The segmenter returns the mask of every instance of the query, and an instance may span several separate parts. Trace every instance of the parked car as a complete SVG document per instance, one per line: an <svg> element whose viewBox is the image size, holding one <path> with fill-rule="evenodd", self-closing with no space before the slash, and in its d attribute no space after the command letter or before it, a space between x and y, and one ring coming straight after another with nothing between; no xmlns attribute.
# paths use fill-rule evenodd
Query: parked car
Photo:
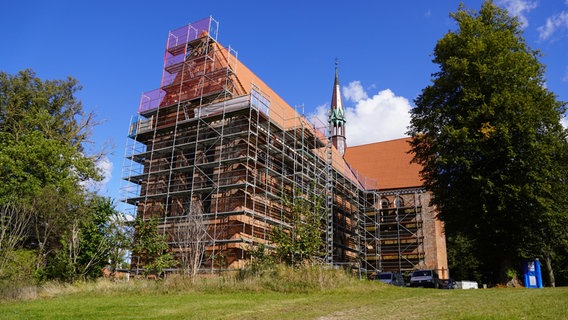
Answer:
<svg viewBox="0 0 568 320"><path fill-rule="evenodd" d="M454 289L455 285L455 281L454 280L450 278L451 279L439 279L439 288L442 289Z"/></svg>
<svg viewBox="0 0 568 320"><path fill-rule="evenodd" d="M384 283L389 284L396 286L405 286L405 282L403 277L401 273L395 272L381 272L376 275L375 279L379 281Z"/></svg>
<svg viewBox="0 0 568 320"><path fill-rule="evenodd" d="M409 285L411 287L420 287L439 288L439 278L437 274L434 270L417 270L411 273Z"/></svg>

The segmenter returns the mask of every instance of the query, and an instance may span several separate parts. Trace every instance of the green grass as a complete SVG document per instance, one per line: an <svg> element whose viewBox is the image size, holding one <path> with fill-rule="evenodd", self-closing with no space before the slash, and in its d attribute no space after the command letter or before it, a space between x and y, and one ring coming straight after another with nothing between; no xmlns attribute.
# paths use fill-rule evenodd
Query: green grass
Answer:
<svg viewBox="0 0 568 320"><path fill-rule="evenodd" d="M208 279L202 279L194 283L181 279L169 279L165 281L131 281L127 283L114 283L107 281L77 284L71 286L51 285L20 299L0 302L0 319L269 319L484 319L568 319L568 288L520 289L511 288L468 290L446 290L403 288L391 287L375 282L352 279L345 275L330 274L322 272L304 272L298 275L281 272L239 281L231 277Z"/></svg>

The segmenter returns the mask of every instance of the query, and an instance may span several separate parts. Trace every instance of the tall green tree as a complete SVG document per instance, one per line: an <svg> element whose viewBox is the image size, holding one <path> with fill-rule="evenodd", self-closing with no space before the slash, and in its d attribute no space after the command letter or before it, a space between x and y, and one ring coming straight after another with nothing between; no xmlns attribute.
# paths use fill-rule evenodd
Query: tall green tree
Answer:
<svg viewBox="0 0 568 320"><path fill-rule="evenodd" d="M90 154L85 146L91 132L95 125L94 114L85 112L80 101L74 96L82 88L74 78L63 80L41 80L30 70L25 70L13 75L0 72L0 182L0 206L13 199L18 199L18 207L29 208L15 212L31 212L32 217L22 245L37 252L37 269L46 271L47 262L56 260L57 252L63 249L64 236L78 235L77 223L72 222L84 221L92 211L88 209L88 193L84 184L90 180L99 180L101 176L95 165L97 159L101 154Z"/></svg>
<svg viewBox="0 0 568 320"><path fill-rule="evenodd" d="M0 186L0 202L10 197L30 198L35 196L46 186L56 186L60 193L76 192L80 187L80 183L88 180L101 178L95 166L96 155L91 156L87 154L84 146L94 126L94 115L83 111L81 102L74 96L81 88L73 77L66 80L40 80L32 70L24 70L13 76L0 71L0 164L0 178L3 182Z"/></svg>
<svg viewBox="0 0 568 320"><path fill-rule="evenodd" d="M411 146L415 161L423 166L422 174L427 188L434 193L433 202L439 210L439 218L444 221L447 237L465 239L476 246L475 252L481 274L496 281L503 281L507 269L518 266L524 258L539 257L559 251L553 242L564 231L554 226L567 215L565 207L557 204L566 200L566 152L566 133L560 122L565 106L545 86L544 67L539 61L539 52L529 48L522 36L522 30L518 19L486 0L478 12L468 10L461 6L451 16L457 24L457 30L448 32L435 46L433 62L439 66L439 71L433 75L432 84L426 87L415 100L416 106L411 112L411 125L408 133L413 137Z"/></svg>

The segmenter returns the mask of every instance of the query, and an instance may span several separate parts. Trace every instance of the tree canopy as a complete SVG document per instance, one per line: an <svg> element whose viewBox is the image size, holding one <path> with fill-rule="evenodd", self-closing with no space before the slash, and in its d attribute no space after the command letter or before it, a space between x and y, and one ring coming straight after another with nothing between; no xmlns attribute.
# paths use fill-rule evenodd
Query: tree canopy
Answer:
<svg viewBox="0 0 568 320"><path fill-rule="evenodd" d="M74 95L81 88L75 79L44 81L36 77L32 70L24 70L13 76L0 71L0 164L0 179L4 182L0 187L0 199L5 201L7 197L31 198L47 186L54 186L62 193L75 192L80 183L92 179L96 180L101 178L95 166L96 157L85 154L84 144L92 129L94 115L83 111L81 102L76 99Z"/></svg>
<svg viewBox="0 0 568 320"><path fill-rule="evenodd" d="M465 238L473 248L473 253L479 261L481 274L499 281L507 270L526 258L542 257L566 249L558 247L550 237L566 237L566 228L558 228L559 219L566 219L566 186L568 173L566 166L566 132L560 121L565 109L565 103L558 101L553 93L546 89L544 75L545 66L539 62L539 52L529 48L522 36L522 31L519 21L489 1L485 1L478 13L461 7L451 16L457 24L457 30L448 32L435 46L433 62L439 66L439 71L433 75L432 84L426 87L415 100L416 106L411 112L411 125L408 133L413 137L411 146L415 161L423 166L422 174L426 188L434 193L433 204L438 207L440 219L444 221L449 245L458 237L463 244Z"/></svg>
<svg viewBox="0 0 568 320"><path fill-rule="evenodd" d="M85 146L95 125L94 114L85 112L80 101L74 96L82 88L75 79L69 77L65 80L42 80L31 70L25 70L13 75L0 72L0 181L0 219L0 232L1 236L0 257L11 257L10 261L0 258L0 280L14 280L14 262L25 263L20 270L31 270L26 276L36 280L53 279L70 280L100 275L101 266L106 265L110 258L116 261L118 254L114 247L126 245L124 240L125 230L119 213L115 210L112 201L92 193L86 188L87 182L102 179L95 162L102 153L90 154Z"/></svg>

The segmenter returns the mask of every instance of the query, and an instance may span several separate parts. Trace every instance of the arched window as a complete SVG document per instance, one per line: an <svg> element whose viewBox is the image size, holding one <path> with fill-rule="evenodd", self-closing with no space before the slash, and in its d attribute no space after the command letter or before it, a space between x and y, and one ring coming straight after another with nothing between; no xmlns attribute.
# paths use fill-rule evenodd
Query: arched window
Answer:
<svg viewBox="0 0 568 320"><path fill-rule="evenodd" d="M397 196L395 200L395 207L400 208L404 207L404 202L402 198L403 197Z"/></svg>
<svg viewBox="0 0 568 320"><path fill-rule="evenodd" d="M381 207L382 209L387 208L391 205L390 204L387 198L382 198L381 201Z"/></svg>

